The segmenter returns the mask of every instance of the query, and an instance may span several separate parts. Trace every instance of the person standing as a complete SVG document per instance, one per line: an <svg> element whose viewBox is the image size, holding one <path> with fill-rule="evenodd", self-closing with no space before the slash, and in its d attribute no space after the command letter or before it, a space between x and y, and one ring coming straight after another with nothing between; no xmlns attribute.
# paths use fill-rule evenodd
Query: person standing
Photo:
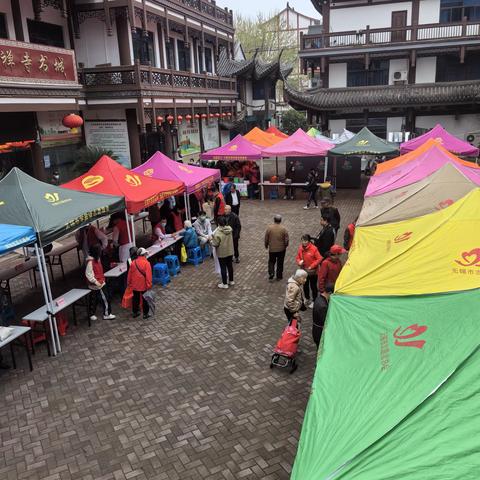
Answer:
<svg viewBox="0 0 480 480"><path fill-rule="evenodd" d="M137 252L137 258L132 261L128 271L127 286L131 288L133 292L132 309L134 319L140 315L140 303L142 300L143 310L143 318L145 319L149 318L149 306L147 301L143 300L143 294L152 288L152 269L150 264L146 257L148 252L143 248L139 248Z"/></svg>
<svg viewBox="0 0 480 480"><path fill-rule="evenodd" d="M327 216L330 218L330 222L335 232L335 235L337 235L341 220L340 214L337 208L333 206L332 201L327 198L322 200L321 201L321 216Z"/></svg>
<svg viewBox="0 0 480 480"><path fill-rule="evenodd" d="M302 269L297 269L294 275L288 279L287 284L284 302L284 312L287 318L288 324L296 315L297 317L299 311L305 311L306 309L303 289L308 277L308 273Z"/></svg>
<svg viewBox="0 0 480 480"><path fill-rule="evenodd" d="M318 271L318 286L319 292L324 292L327 284L335 284L343 266L339 256L347 252L345 249L338 245L333 245L329 251L329 255L325 258L320 267Z"/></svg>
<svg viewBox="0 0 480 480"><path fill-rule="evenodd" d="M331 247L335 242L335 232L333 228L330 223L330 218L327 216L322 216L320 222L322 229L317 237L314 242L321 256L325 258L327 255Z"/></svg>
<svg viewBox="0 0 480 480"><path fill-rule="evenodd" d="M212 229L210 220L208 219L205 211L200 211L198 217L194 223L193 222L193 227L196 231L200 246L203 249L212 236Z"/></svg>
<svg viewBox="0 0 480 480"><path fill-rule="evenodd" d="M233 213L239 216L240 202L240 195L238 191L236 190L236 186L233 182L230 186L230 190L227 194L225 198L226 204L230 206Z"/></svg>
<svg viewBox="0 0 480 480"><path fill-rule="evenodd" d="M153 234L155 226L160 222L161 218L161 214L160 209L158 203L155 203L148 208L148 215L151 226L152 234Z"/></svg>
<svg viewBox="0 0 480 480"><path fill-rule="evenodd" d="M275 264L276 266L276 277L278 281L283 279L283 274L284 260L289 241L289 237L287 229L281 224L282 219L281 215L278 214L274 216L274 223L268 226L265 235L264 241L265 247L269 252L268 270L269 280L273 280L275 273Z"/></svg>
<svg viewBox="0 0 480 480"><path fill-rule="evenodd" d="M216 190L215 195L213 210L213 214L215 223L217 223L217 220L219 216L223 216L225 213L225 206L226 206L224 198L222 193L218 190Z"/></svg>
<svg viewBox="0 0 480 480"><path fill-rule="evenodd" d="M310 235L306 234L302 236L301 243L298 250L296 258L296 262L298 266L306 271L308 275L307 280L304 284L304 290L305 298L308 302L308 307L313 309L313 303L318 294L317 283L318 282L317 271L319 265L323 259L318 250L312 242Z"/></svg>
<svg viewBox="0 0 480 480"><path fill-rule="evenodd" d="M233 274L233 260L234 248L233 243L232 228L226 224L226 220L224 216L219 216L217 222L218 226L213 235L210 243L216 248L216 252L219 261L221 273L222 283L218 284L218 288L226 289L235 284Z"/></svg>
<svg viewBox="0 0 480 480"><path fill-rule="evenodd" d="M249 199L255 199L257 195L258 189L258 185L260 182L260 173L259 168L256 162L251 162L250 167L248 171L248 177L249 183L247 187Z"/></svg>
<svg viewBox="0 0 480 480"><path fill-rule="evenodd" d="M318 350L327 314L330 297L334 290L334 285L330 283L325 285L325 289L316 299L314 303L313 312L312 334L313 340Z"/></svg>
<svg viewBox="0 0 480 480"><path fill-rule="evenodd" d="M293 186L292 185L294 179L295 171L295 164L293 160L289 162L289 163L286 170L285 181L285 194L284 199L287 199L294 200L295 196L295 191Z"/></svg>
<svg viewBox="0 0 480 480"><path fill-rule="evenodd" d="M126 262L129 257L129 250L133 243L129 238L129 232L131 236L131 229L123 216L115 217L112 237L113 243L115 247L119 247L119 258L120 262Z"/></svg>
<svg viewBox="0 0 480 480"><path fill-rule="evenodd" d="M225 210L225 214L224 216L227 223L232 229L233 241L234 251L235 263L240 263L239 256L239 243L241 228L241 223L239 218L236 214L232 212L232 208L230 205L226 205Z"/></svg>
<svg viewBox="0 0 480 480"><path fill-rule="evenodd" d="M312 202L314 202L314 208L318 208L317 196L318 186L318 173L316 169L312 168L307 176L306 182L307 182L305 189L309 194L307 204L303 209L309 209Z"/></svg>
<svg viewBox="0 0 480 480"><path fill-rule="evenodd" d="M89 255L90 249L96 245L100 245L102 250L106 249L108 245L108 237L98 228L92 224L81 228L75 233L75 237L83 253L85 260Z"/></svg>
<svg viewBox="0 0 480 480"><path fill-rule="evenodd" d="M86 259L86 263L85 276L88 283L88 287L91 291L89 296L88 309L90 320L93 321L98 320L95 314L99 300L103 305L103 320L112 320L116 318L111 312L111 308L110 295L106 283L103 267L101 261L101 254L102 250L99 245L93 245L89 251L89 255Z"/></svg>
<svg viewBox="0 0 480 480"><path fill-rule="evenodd" d="M352 245L355 231L356 227L356 223L357 219L355 221L349 224L348 225L344 232L344 240L343 245L346 250L349 251Z"/></svg>

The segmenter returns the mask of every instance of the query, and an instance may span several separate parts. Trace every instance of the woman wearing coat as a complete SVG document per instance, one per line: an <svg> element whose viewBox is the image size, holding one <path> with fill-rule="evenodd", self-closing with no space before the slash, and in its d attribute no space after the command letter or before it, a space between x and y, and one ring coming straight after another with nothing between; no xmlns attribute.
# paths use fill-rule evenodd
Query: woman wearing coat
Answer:
<svg viewBox="0 0 480 480"><path fill-rule="evenodd" d="M226 224L226 220L224 216L220 216L217 221L218 227L213 234L211 244L216 248L216 252L220 265L222 281L218 286L220 288L226 289L234 285L233 272L233 258L234 250L232 228Z"/></svg>
<svg viewBox="0 0 480 480"><path fill-rule="evenodd" d="M131 288L133 292L132 309L134 319L140 315L140 301L142 298L144 293L152 288L152 269L150 264L146 257L148 252L143 248L139 248L137 254L137 258L132 261L128 271L127 286ZM143 318L145 319L149 318L149 306L147 301L142 301L143 307Z"/></svg>

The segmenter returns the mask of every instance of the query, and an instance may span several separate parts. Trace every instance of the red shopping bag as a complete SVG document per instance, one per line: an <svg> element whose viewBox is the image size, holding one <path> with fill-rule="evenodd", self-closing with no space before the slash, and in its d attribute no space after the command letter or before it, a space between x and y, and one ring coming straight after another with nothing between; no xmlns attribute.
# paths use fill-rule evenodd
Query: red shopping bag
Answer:
<svg viewBox="0 0 480 480"><path fill-rule="evenodd" d="M124 293L121 304L122 308L129 309L133 308L132 307L133 293L133 289L130 287L128 285Z"/></svg>

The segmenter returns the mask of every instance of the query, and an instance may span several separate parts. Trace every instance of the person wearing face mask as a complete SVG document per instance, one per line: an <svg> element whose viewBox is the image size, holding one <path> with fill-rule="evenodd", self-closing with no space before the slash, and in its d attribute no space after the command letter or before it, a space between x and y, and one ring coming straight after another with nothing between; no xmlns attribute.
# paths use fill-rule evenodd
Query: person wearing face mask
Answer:
<svg viewBox="0 0 480 480"><path fill-rule="evenodd" d="M206 212L202 210L199 213L197 220L193 223L193 227L197 234L198 239L200 247L203 249L204 247L212 237L213 234L210 220L207 217Z"/></svg>
<svg viewBox="0 0 480 480"><path fill-rule="evenodd" d="M175 235L166 233L167 221L165 218L162 218L159 223L156 224L153 230L152 240L155 242L160 242L168 238L175 238Z"/></svg>

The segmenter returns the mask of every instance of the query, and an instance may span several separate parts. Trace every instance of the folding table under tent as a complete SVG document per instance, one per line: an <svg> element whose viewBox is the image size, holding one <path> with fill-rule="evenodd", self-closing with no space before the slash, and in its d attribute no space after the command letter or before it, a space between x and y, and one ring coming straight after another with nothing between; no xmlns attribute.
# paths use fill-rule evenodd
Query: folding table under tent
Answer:
<svg viewBox="0 0 480 480"><path fill-rule="evenodd" d="M475 157L479 157L479 149L466 141L460 139L446 131L440 124L438 124L426 133L401 144L400 147L400 151L402 154L414 150L430 139L434 139L438 141L449 151L455 154L459 155Z"/></svg>
<svg viewBox="0 0 480 480"><path fill-rule="evenodd" d="M162 153L157 151L150 159L138 167L131 171L153 179L162 180L168 180L180 182L185 185L185 203L187 210L187 218L191 220L190 209L190 204L188 195L209 186L216 181L220 181L220 170L212 168L204 168L196 166L186 165L172 160Z"/></svg>
<svg viewBox="0 0 480 480"><path fill-rule="evenodd" d="M43 247L55 240L88 224L95 220L111 214L125 208L125 203L122 197L77 192L37 180L17 168L13 168L0 182L0 223L32 227L36 235L35 249L44 296L48 311L52 311L53 298L48 277ZM49 322L52 339L52 345L54 354L61 349L56 323L49 316Z"/></svg>
<svg viewBox="0 0 480 480"><path fill-rule="evenodd" d="M166 198L177 195L186 191L183 182L149 178L138 174L126 168L106 155L103 155L86 173L62 185L64 188L84 192L121 196L125 198L126 207L125 212L127 223L130 243L135 244L134 214Z"/></svg>

